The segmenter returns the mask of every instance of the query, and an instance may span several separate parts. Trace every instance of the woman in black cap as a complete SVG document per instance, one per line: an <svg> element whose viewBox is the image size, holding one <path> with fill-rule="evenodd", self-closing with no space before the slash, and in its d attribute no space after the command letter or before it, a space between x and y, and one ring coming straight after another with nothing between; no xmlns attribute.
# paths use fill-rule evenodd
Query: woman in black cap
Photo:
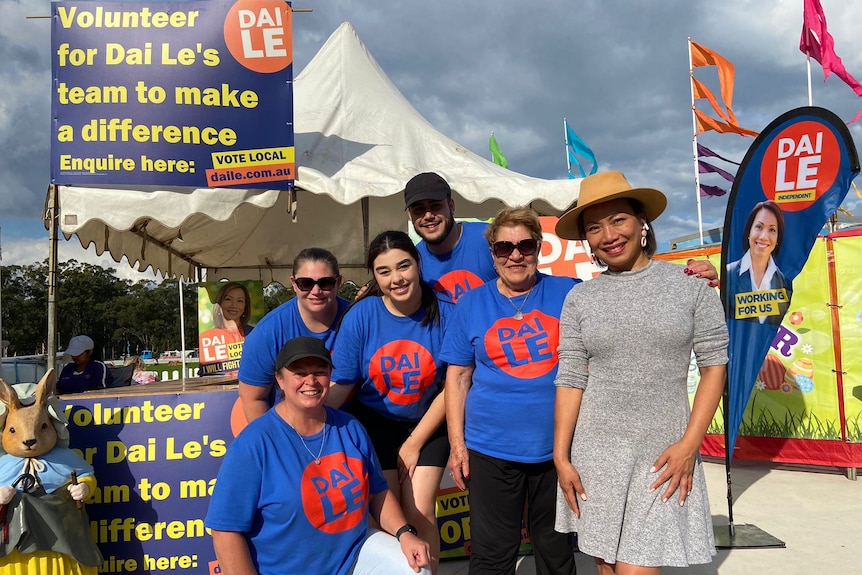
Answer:
<svg viewBox="0 0 862 575"><path fill-rule="evenodd" d="M323 340L299 336L287 342L276 357L276 380L283 398L274 408L248 425L232 443L221 466L205 523L212 533L217 558L223 573L296 574L319 574L359 575L374 569L393 574L428 573L428 544L417 537L415 528L408 524L396 499L390 493L366 432L351 415L323 405L329 392L332 361ZM368 514L382 527L383 531L368 528Z"/></svg>

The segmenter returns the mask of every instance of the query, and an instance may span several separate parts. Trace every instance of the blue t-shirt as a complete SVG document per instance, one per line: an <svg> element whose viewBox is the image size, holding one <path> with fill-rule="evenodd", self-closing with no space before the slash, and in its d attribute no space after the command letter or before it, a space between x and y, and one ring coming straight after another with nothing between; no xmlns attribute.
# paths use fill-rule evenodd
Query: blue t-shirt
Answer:
<svg viewBox="0 0 862 575"><path fill-rule="evenodd" d="M239 381L246 384L263 387L275 384L275 362L278 353L287 341L302 335L324 340L327 348L331 350L335 334L335 330L342 315L349 305L348 301L337 297L338 313L329 329L319 333L312 332L304 323L299 311L297 299L294 298L274 309L262 318L244 341L238 377Z"/></svg>
<svg viewBox="0 0 862 575"><path fill-rule="evenodd" d="M368 508L370 496L388 489L365 429L350 415L327 407L325 444L319 464L315 464L309 449L316 455L320 449L324 432L304 438L307 449L294 429L273 409L248 425L232 443L221 466L205 521L206 528L241 533L247 538L254 566L261 575L292 574L346 574L355 561L368 528Z"/></svg>
<svg viewBox="0 0 862 575"><path fill-rule="evenodd" d="M94 360L90 360L87 364L82 372L76 372L77 367L74 362L66 364L61 371L56 388L58 393L63 394L84 392L89 390L102 389L110 386L113 382L113 375L101 361Z"/></svg>
<svg viewBox="0 0 862 575"><path fill-rule="evenodd" d="M430 252L425 241L420 241L417 245L421 260L422 276L436 291L446 294L453 303L457 303L463 295L472 289L497 278L496 272L488 243L484 236L484 232L488 224L480 222L461 222L462 230L460 239L452 251L441 256Z"/></svg>
<svg viewBox="0 0 862 575"><path fill-rule="evenodd" d="M455 308L454 316L449 324L440 357L450 365L473 366L472 385L467 394L465 410L465 440L468 448L496 458L526 463L542 462L552 458L555 390L554 381L558 367L559 318L566 295L579 280L538 274L536 283L529 295L514 297L511 301L500 293L495 282L490 282L468 293ZM515 310L523 304L521 320L514 319Z"/></svg>
<svg viewBox="0 0 862 575"><path fill-rule="evenodd" d="M441 388L445 375L445 364L438 356L442 346L445 327L454 307L452 303L438 299L440 322L421 326L425 312L424 307L408 317L397 316L388 311L381 297L371 296L358 301L343 318L333 349L333 365L332 381L341 384L360 384L354 398L389 419L416 422L422 418Z"/></svg>

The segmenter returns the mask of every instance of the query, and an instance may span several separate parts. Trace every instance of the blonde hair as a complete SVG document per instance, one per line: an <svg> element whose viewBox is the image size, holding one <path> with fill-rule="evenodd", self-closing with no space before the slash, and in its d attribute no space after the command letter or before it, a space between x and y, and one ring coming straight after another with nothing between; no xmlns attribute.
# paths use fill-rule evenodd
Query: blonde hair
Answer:
<svg viewBox="0 0 862 575"><path fill-rule="evenodd" d="M141 357L137 355L132 355L134 356L130 356L125 360L124 365L128 366L129 365L134 365L136 370L144 370L146 365L144 361Z"/></svg>
<svg viewBox="0 0 862 575"><path fill-rule="evenodd" d="M496 236L499 230L504 226L513 226L522 225L529 231L533 239L541 241L543 237L541 225L539 218L538 213L528 207L525 206L521 207L509 207L501 209L495 216L493 222L486 228L485 237L490 246L496 241Z"/></svg>

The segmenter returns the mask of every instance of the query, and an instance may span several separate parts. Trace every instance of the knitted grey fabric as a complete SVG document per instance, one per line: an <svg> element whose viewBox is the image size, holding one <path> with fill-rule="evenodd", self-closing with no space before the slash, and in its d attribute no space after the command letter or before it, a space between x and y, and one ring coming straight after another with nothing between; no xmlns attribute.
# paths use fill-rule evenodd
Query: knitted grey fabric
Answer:
<svg viewBox="0 0 862 575"><path fill-rule="evenodd" d="M644 566L684 566L709 562L715 553L711 517L702 466L699 457L694 472L694 489L681 508L677 502L678 492L662 504L663 487L651 493L648 488L659 474L648 471L660 454L683 436L690 415L687 380L692 348L700 367L727 363L727 332L724 313L717 293L704 280L684 275L681 266L653 260L641 270L616 274L608 272L572 288L562 309L557 385L585 389L572 444L571 459L584 484L588 501L580 501L581 518L576 518L558 491L556 530L563 532L577 532L580 551L611 563L620 562Z"/></svg>

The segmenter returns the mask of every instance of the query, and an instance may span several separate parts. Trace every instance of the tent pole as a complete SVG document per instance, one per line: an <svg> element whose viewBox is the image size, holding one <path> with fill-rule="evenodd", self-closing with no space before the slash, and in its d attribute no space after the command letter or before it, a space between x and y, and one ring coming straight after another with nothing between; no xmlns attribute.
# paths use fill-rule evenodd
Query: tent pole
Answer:
<svg viewBox="0 0 862 575"><path fill-rule="evenodd" d="M46 369L50 370L55 368L58 343L57 338L57 318L56 297L58 266L58 189L56 184L49 184L48 203L44 217L48 227L49 235L48 282L47 323L47 348Z"/></svg>
<svg viewBox="0 0 862 575"><path fill-rule="evenodd" d="M181 381L185 382L186 376L186 358L185 335L185 326L183 292L183 276L179 274L178 279L179 302L180 318L181 342L181 360L182 376Z"/></svg>
<svg viewBox="0 0 862 575"><path fill-rule="evenodd" d="M367 253L370 237L369 239L370 229L370 212L369 197L364 197L359 201L361 202L363 233L363 244L364 252Z"/></svg>

